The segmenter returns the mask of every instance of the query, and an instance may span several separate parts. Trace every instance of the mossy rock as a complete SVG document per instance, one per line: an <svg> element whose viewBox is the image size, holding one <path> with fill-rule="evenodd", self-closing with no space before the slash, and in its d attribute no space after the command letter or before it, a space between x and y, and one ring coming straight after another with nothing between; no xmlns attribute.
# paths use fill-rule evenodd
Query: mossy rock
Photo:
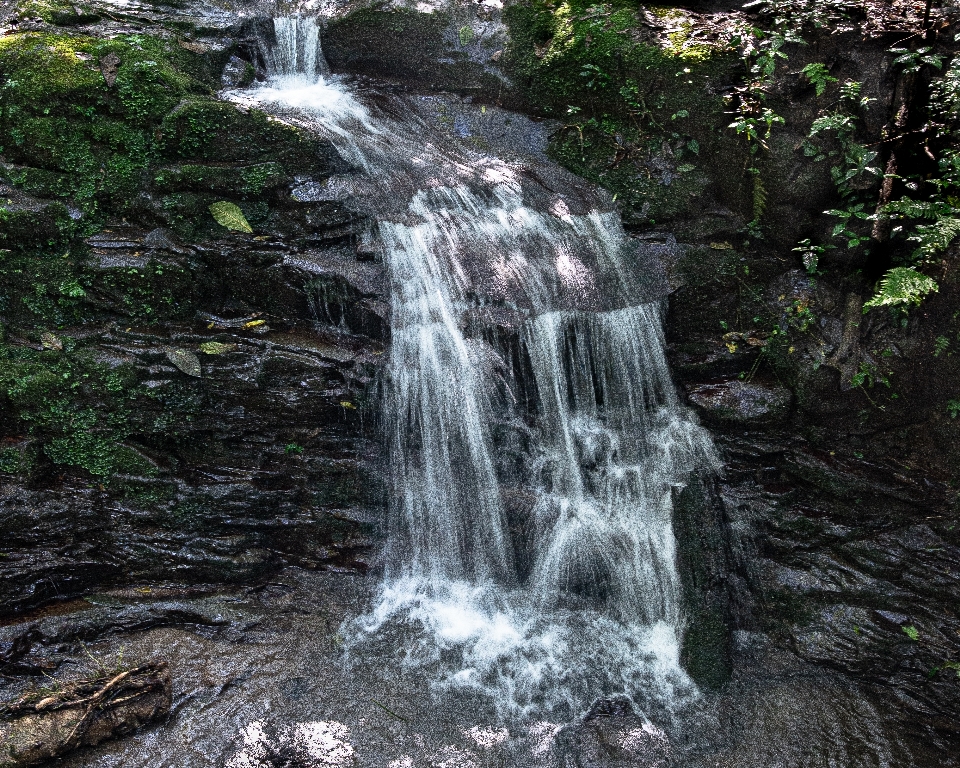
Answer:
<svg viewBox="0 0 960 768"><path fill-rule="evenodd" d="M334 71L345 71L407 81L431 88L487 95L495 99L510 87L502 78L467 53L458 39L460 29L471 29L452 11L425 13L405 8L389 9L366 7L330 21L323 35L323 51Z"/></svg>
<svg viewBox="0 0 960 768"><path fill-rule="evenodd" d="M59 248L65 245L75 231L75 223L64 203L54 202L45 204L37 209L22 209L0 207L0 248L19 251L35 248Z"/></svg>
<svg viewBox="0 0 960 768"><path fill-rule="evenodd" d="M192 272L179 264L152 260L144 266L128 266L94 270L88 288L89 294L99 303L110 307L111 313L155 322L191 318L199 306L202 290L196 283Z"/></svg>
<svg viewBox="0 0 960 768"><path fill-rule="evenodd" d="M129 367L111 367L98 363L83 350L74 350L75 342L67 340L64 351L43 351L0 345L0 405L4 411L15 414L21 428L30 435L37 449L53 464L77 467L95 476L105 477L118 473L151 473L152 467L141 455L122 443L130 433L131 401L136 397L134 373Z"/></svg>
<svg viewBox="0 0 960 768"><path fill-rule="evenodd" d="M599 14L584 1L554 6L538 0L510 5L503 13L510 32L510 43L503 58L504 70L534 112L564 120L564 127L552 138L550 154L575 173L615 193L628 227L645 228L683 220L716 205L716 199L744 199L740 174L730 174L730 165L740 165L743 149L723 133L729 121L720 92L740 65L739 58L721 46L701 46L694 50L678 37L660 41L655 35L637 35L645 27L634 4L616 3Z"/></svg>
<svg viewBox="0 0 960 768"><path fill-rule="evenodd" d="M245 198L258 198L292 180L280 163L268 162L238 166L186 164L161 169L155 173L153 181L155 189L160 192L168 192L185 189L216 194L223 196L239 196Z"/></svg>
<svg viewBox="0 0 960 768"><path fill-rule="evenodd" d="M185 101L163 119L161 130L163 154L172 159L206 162L231 163L251 163L278 162L297 169L299 173L324 175L343 165L332 146L328 143L304 133L258 110L242 111L230 104L202 99Z"/></svg>
<svg viewBox="0 0 960 768"><path fill-rule="evenodd" d="M85 212L92 213L104 206L122 212L128 198L135 193L143 171L155 154L154 125L188 94L204 90L174 64L192 55L169 42L140 35L103 40L91 37L44 33L14 34L0 41L0 79L4 84L4 100L0 115L0 129L5 137L2 150L6 159L24 168L11 179L37 194L72 198Z"/></svg>

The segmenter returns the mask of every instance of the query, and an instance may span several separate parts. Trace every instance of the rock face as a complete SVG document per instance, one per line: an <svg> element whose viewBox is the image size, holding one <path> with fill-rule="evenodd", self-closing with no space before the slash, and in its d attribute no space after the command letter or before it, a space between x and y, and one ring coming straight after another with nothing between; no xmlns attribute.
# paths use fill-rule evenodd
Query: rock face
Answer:
<svg viewBox="0 0 960 768"><path fill-rule="evenodd" d="M140 582L217 583L250 579L290 562L309 567L363 568L370 530L382 501L375 422L367 413L386 337L383 268L356 249L364 219L333 193L315 202L298 201L296 190L306 184L322 188L330 177L350 170L331 146L258 113L235 108L202 93L219 84L222 65L234 80L245 27L234 18L189 17L183 13L136 16L155 37L130 39L125 19L74 21L68 31L40 20L20 19L0 54L0 71L23 87L10 97L26 115L21 142L5 149L0 224L0 358L0 528L5 556L0 561L0 612L10 612L116 585ZM216 222L208 207L219 200L237 206L255 231L235 235ZM85 176L89 158L121 172ZM150 86L149 67L159 68L160 88ZM155 59L142 63L144 44Z"/></svg>
<svg viewBox="0 0 960 768"><path fill-rule="evenodd" d="M741 424L760 424L781 421L788 415L791 396L786 388L774 385L768 386L736 380L719 382L715 384L700 384L692 386L688 391L688 398L711 422Z"/></svg>
<svg viewBox="0 0 960 768"><path fill-rule="evenodd" d="M351 171L329 146L188 89L171 77L166 87L178 96L137 129L139 138L159 136L150 164L122 174L134 152L116 150L107 180L136 179L118 203L108 182L97 181L96 207L76 202L86 192L41 140L5 150L0 262L7 287L0 308L3 378L0 409L0 610L8 613L114 585L163 582L219 583L260 578L282 565L362 569L383 498L374 396L380 361L389 338L383 269L358 242L364 223L335 183ZM692 484L680 494L675 524L690 616L683 661L703 689L761 691L746 719L789 709L784 721L804 719L795 691L819 694L805 670L830 671L830 691L815 711L828 730L843 680L894 705L896 730L913 746L926 743L940 766L957 765L960 669L960 529L958 525L957 312L960 299L950 251L945 252L939 292L911 313L863 312L878 264L854 249L835 248L810 268L793 249L802 237L825 239L836 222L822 212L839 203L828 165L805 159L804 144L822 105L800 68L824 60L875 102L862 117L863 144L877 143L897 101L888 40L820 35L811 46L790 48L791 66L770 84L770 102L787 120L758 155L758 186L730 171L748 159L728 130L721 97L738 81L737 63L712 64L696 105L668 101L695 81L675 78L700 60L651 58L649 82L667 95L655 148L564 121L550 150L573 168L619 191L623 215L664 263L671 290L667 327L673 369L688 402L713 429L726 462L721 476ZM622 93L569 52L609 35L646 40L682 33L684 28L645 8L643 31L627 33L599 20L589 35L562 37L542 22L549 9L518 4L511 33L535 52L519 63L496 13L462 9L439 15L382 7L347 11L326 27L324 44L334 71L396 78L423 88L443 88L572 120L608 93ZM146 27L186 55L195 84L242 86L258 64L249 24L140 8L134 17L103 16L85 7L52 20L90 38ZM600 759L656 765L669 759L656 733L616 707L596 713L570 743L587 764ZM117 96L138 54L78 47L70 60L100 100ZM777 689L750 688L737 671L754 664L755 644L791 661L764 671ZM209 205L222 199L238 205L255 233L231 235L208 215ZM5 637L4 661L37 671L28 631ZM583 91L531 97L551 66ZM745 759L769 765L764 725L743 741ZM301 737L285 731L251 735L252 752ZM634 118L643 119L636 82L624 84ZM81 136L103 153L110 144L85 124ZM17 29L51 32L50 20L22 19ZM705 117L687 129L682 111L704 105ZM761 221L764 241L743 230L750 219ZM32 124L46 142L49 115ZM506 506L520 510L529 502L515 493Z"/></svg>
<svg viewBox="0 0 960 768"><path fill-rule="evenodd" d="M27 699L7 706L7 721L0 724L0 736L3 740L4 754L0 755L0 767L15 768L37 765L82 746L93 746L110 739L126 735L143 725L161 718L169 712L172 699L171 677L166 665L153 663L95 679L63 684L63 688L55 694L44 698Z"/></svg>

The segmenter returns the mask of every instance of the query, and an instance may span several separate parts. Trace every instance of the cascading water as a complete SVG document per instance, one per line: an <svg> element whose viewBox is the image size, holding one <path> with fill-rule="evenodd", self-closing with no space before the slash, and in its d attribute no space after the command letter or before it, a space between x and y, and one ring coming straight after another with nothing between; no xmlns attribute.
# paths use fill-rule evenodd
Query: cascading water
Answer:
<svg viewBox="0 0 960 768"><path fill-rule="evenodd" d="M491 699L503 715L570 717L601 695L625 694L644 707L671 710L696 690L678 663L683 617L672 527L672 495L692 471L716 462L708 435L680 408L665 361L659 305L646 297L643 276L634 274L630 244L607 200L567 177L542 183L526 165L477 151L437 130L412 108L391 117L368 110L336 80L323 76L316 24L305 18L275 20L276 43L267 57L273 74L266 86L231 96L280 110L324 133L362 172L342 181L376 223L370 236L383 255L391 280L392 334L385 407L393 479L382 589L373 609L354 624L354 644L390 631L403 634L407 662L431 668L437 688L472 689Z"/></svg>

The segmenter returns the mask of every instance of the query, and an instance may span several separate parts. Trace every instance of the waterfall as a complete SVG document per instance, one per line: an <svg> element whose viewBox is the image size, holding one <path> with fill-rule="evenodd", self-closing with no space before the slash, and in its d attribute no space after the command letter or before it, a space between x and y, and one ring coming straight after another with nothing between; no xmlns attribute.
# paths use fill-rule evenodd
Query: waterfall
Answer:
<svg viewBox="0 0 960 768"><path fill-rule="evenodd" d="M472 690L488 697L506 714L569 717L602 695L625 694L641 705L670 709L697 691L678 662L684 620L672 522L673 494L693 471L708 469L717 462L708 435L678 403L665 358L660 303L648 298L645 277L635 273L636 246L624 232L608 198L539 159L554 181L543 183L528 163L482 151L437 128L412 101L395 100L390 111L364 106L345 84L323 72L316 23L299 18L275 20L277 42L270 52L271 77L265 85L230 97L264 106L326 135L359 170L346 184L356 191L353 201L376 222L370 234L390 274L392 331L384 407L391 468L391 495L382 587L373 608L355 624L355 644L393 628L404 635L406 660L433 670L437 690Z"/></svg>

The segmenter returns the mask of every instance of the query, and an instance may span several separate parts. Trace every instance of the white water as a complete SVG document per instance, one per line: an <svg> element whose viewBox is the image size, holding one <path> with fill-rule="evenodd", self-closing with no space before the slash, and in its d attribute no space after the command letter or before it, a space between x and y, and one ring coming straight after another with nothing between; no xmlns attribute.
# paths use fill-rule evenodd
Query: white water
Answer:
<svg viewBox="0 0 960 768"><path fill-rule="evenodd" d="M697 692L678 662L684 622L672 524L672 495L692 471L716 462L708 436L678 404L665 359L659 305L643 304L626 234L598 194L592 211L570 214L577 190L548 191L525 176L524 167L471 149L437 130L410 110L400 118L375 113L324 72L315 23L304 19L277 19L271 81L257 90L231 94L238 100L265 105L323 132L363 173L348 181L376 223L371 238L381 250L391 282L392 336L385 403L393 488L380 599L354 626L353 644L400 634L405 662L431 671L438 689L475 690L490 698L504 715L570 717L602 695L626 694L642 705L672 709ZM488 319L503 311L516 321L513 330L501 334ZM550 199L546 205L530 205L536 194Z"/></svg>

